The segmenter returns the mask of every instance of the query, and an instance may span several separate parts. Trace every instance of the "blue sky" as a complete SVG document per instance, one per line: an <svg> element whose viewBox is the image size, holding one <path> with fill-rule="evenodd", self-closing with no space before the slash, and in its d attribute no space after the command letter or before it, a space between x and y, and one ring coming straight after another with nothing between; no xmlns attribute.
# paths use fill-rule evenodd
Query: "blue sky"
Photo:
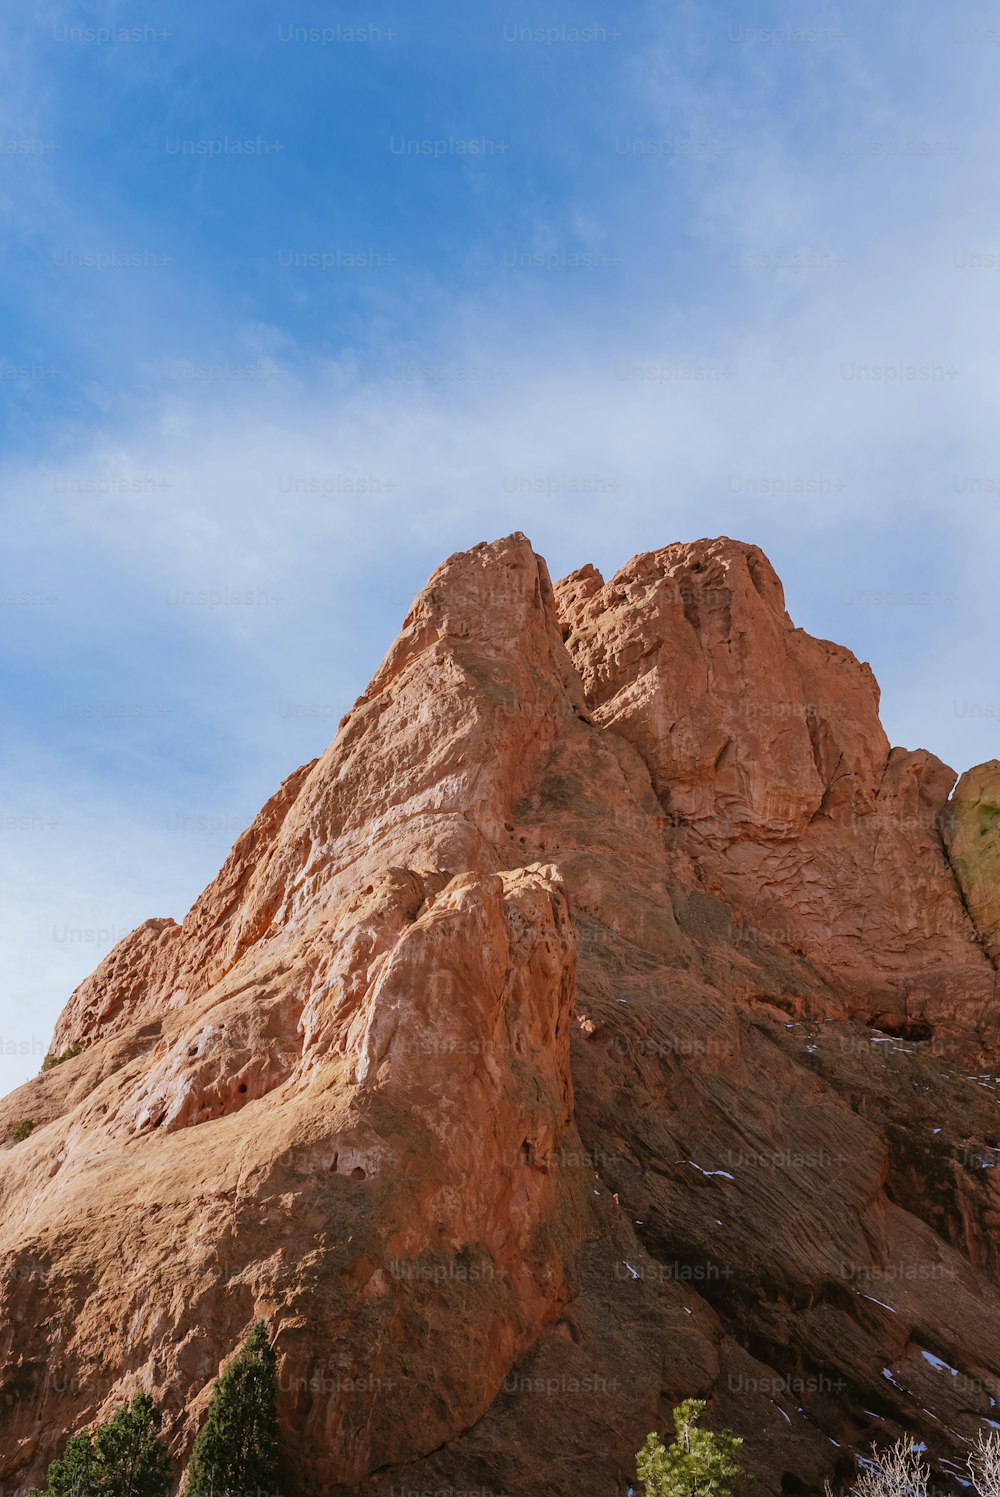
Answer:
<svg viewBox="0 0 1000 1497"><path fill-rule="evenodd" d="M558 575L588 560L609 573L640 549L723 532L762 544L783 577L794 621L873 662L893 742L930 748L960 770L1000 751L995 609L1000 499L996 359L1000 250L996 149L1000 119L1000 31L987 14L908 5L642 5L580 11L564 5L365 3L57 4L7 5L0 72L0 413L2 774L0 1087L36 1071L64 998L119 936L151 914L181 917L260 804L290 768L321 751L396 632L410 599L445 554L523 528Z"/></svg>

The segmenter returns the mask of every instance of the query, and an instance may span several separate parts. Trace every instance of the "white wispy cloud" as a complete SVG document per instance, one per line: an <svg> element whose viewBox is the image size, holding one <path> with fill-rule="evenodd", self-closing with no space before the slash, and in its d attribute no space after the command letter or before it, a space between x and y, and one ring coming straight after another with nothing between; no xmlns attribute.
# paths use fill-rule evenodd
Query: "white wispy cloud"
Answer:
<svg viewBox="0 0 1000 1497"><path fill-rule="evenodd" d="M640 549L722 532L761 543L782 575L795 622L849 645L876 667L890 737L965 766L997 754L994 603L1000 493L993 318L1000 280L960 259L1000 247L996 212L987 201L998 112L984 51L943 50L941 25L902 32L900 7L884 13L881 51L859 6L841 8L847 40L791 55L709 35L691 6L686 47L653 31L608 96L575 101L607 146L599 161L568 160L565 201L534 193L528 232L484 235L469 218L467 275L456 285L440 267L414 267L364 293L354 323L325 328L320 290L302 283L316 330L234 310L224 278L195 271L141 311L111 283L65 330L74 347L108 332L88 387L0 467L6 539L0 585L54 598L4 607L8 678L20 704L3 753L8 816L49 818L55 826L6 832L3 947L8 973L0 1033L16 1043L48 1031L70 987L97 963L99 942L54 940L53 929L117 932L150 914L182 915L262 800L290 768L321 750L393 637L412 596L446 553L516 528L526 530L557 575L590 559L609 573ZM20 233L35 232L44 209L82 244L97 225L47 165L16 203ZM509 243L526 250L620 247L622 266L503 269L497 258ZM615 154L619 138L711 140L731 148L681 158ZM10 115L35 125L49 107L26 79ZM35 1067L17 1053L0 1055L8 1086ZM956 148L894 156L885 144L926 141Z"/></svg>

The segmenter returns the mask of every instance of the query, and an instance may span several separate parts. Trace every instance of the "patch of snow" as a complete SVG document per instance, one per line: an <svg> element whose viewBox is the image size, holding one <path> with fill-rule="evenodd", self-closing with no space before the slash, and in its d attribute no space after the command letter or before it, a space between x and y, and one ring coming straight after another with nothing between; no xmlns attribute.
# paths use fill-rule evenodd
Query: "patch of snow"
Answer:
<svg viewBox="0 0 1000 1497"><path fill-rule="evenodd" d="M882 1368L882 1376L901 1392L906 1393L907 1391L902 1385L898 1383L893 1374L889 1368Z"/></svg>
<svg viewBox="0 0 1000 1497"><path fill-rule="evenodd" d="M937 1370L944 1370L948 1372L953 1376L958 1376L958 1370L928 1351L921 1349L921 1354L924 1359Z"/></svg>
<svg viewBox="0 0 1000 1497"><path fill-rule="evenodd" d="M674 1162L678 1164L685 1164L689 1165L697 1170L707 1178L719 1176L735 1182L735 1177L730 1173L724 1170L708 1170L699 1165L695 1161L688 1159L681 1159Z"/></svg>
<svg viewBox="0 0 1000 1497"><path fill-rule="evenodd" d="M638 1279L640 1277L639 1272L632 1267L626 1260L622 1260L630 1273L634 1279Z"/></svg>
<svg viewBox="0 0 1000 1497"><path fill-rule="evenodd" d="M863 1293L862 1297L890 1311L890 1313L896 1313L894 1309L890 1306L872 1296Z"/></svg>

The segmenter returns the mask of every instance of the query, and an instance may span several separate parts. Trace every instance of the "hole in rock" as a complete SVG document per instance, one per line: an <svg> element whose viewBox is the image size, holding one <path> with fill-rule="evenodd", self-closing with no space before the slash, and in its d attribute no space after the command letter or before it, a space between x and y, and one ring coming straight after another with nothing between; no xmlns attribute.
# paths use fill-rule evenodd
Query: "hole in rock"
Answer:
<svg viewBox="0 0 1000 1497"><path fill-rule="evenodd" d="M884 1033L893 1037L912 1042L925 1042L932 1039L934 1031L932 1026L924 1020L920 1020L897 1014L882 1014L871 1017L868 1022L869 1027L880 1029Z"/></svg>
<svg viewBox="0 0 1000 1497"><path fill-rule="evenodd" d="M362 1180L366 1179L366 1173L364 1169L357 1165L351 1172L351 1178L355 1180Z"/></svg>
<svg viewBox="0 0 1000 1497"><path fill-rule="evenodd" d="M781 1494L790 1494L790 1497L799 1497L799 1494L808 1494L810 1487L793 1473L783 1472L781 1479Z"/></svg>
<svg viewBox="0 0 1000 1497"><path fill-rule="evenodd" d="M244 1094L248 1091L247 1083L244 1082L239 1084L238 1089L239 1094Z"/></svg>
<svg viewBox="0 0 1000 1497"><path fill-rule="evenodd" d="M578 1326L572 1321L566 1317L562 1317L553 1324L553 1333L563 1340L567 1340L576 1345L583 1345L583 1336Z"/></svg>

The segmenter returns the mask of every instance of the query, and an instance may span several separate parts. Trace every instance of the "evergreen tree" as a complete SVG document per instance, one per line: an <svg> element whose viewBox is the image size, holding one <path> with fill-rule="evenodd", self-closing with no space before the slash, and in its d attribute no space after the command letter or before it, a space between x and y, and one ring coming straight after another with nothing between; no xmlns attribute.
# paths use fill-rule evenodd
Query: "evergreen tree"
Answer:
<svg viewBox="0 0 1000 1497"><path fill-rule="evenodd" d="M642 1450L637 1455L637 1476L644 1486L645 1497L732 1497L732 1480L742 1474L736 1455L743 1441L727 1431L718 1434L695 1427L705 1408L704 1400L686 1400L674 1410L676 1440L667 1448L654 1432L649 1435Z"/></svg>
<svg viewBox="0 0 1000 1497"><path fill-rule="evenodd" d="M49 1465L46 1490L42 1493L33 1488L28 1497L93 1497L102 1490L98 1485L98 1474L90 1435L85 1432L71 1437L66 1446L62 1457Z"/></svg>
<svg viewBox="0 0 1000 1497"><path fill-rule="evenodd" d="M149 1395L140 1394L110 1421L99 1426L94 1435L94 1448L98 1467L108 1474L105 1490L117 1497L166 1497L170 1486L170 1459L158 1435L163 1421L161 1415Z"/></svg>
<svg viewBox="0 0 1000 1497"><path fill-rule="evenodd" d="M32 1492L28 1497L167 1497L170 1484L170 1459L158 1436L162 1421L160 1413L147 1394L140 1394L110 1420L99 1425L93 1433L81 1432L68 1441L62 1457L50 1465L45 1493Z"/></svg>
<svg viewBox="0 0 1000 1497"><path fill-rule="evenodd" d="M185 1497L245 1497L280 1497L278 1478L278 1438L275 1383L276 1357L270 1345L266 1323L256 1321L245 1341L215 1385L205 1422L196 1440L188 1472Z"/></svg>

